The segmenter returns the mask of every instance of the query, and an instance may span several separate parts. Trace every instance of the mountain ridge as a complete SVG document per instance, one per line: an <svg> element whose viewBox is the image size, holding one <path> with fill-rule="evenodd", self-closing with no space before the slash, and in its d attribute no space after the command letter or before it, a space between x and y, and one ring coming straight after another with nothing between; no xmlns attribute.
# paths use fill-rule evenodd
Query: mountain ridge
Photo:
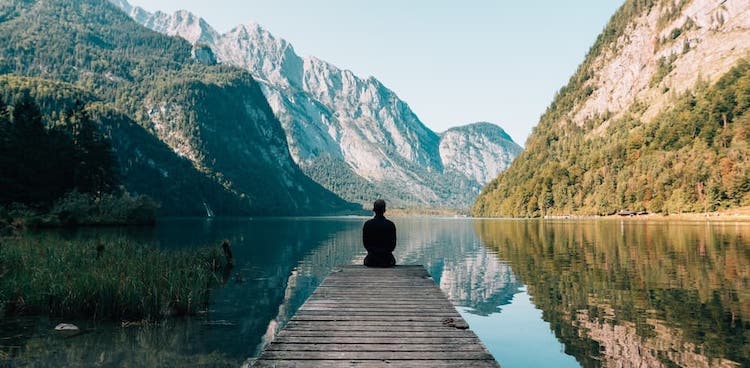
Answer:
<svg viewBox="0 0 750 368"><path fill-rule="evenodd" d="M455 167L449 173L445 170L440 149L442 136L426 127L406 103L374 77L360 78L353 73L312 56L300 57L288 41L274 36L255 22L235 26L209 45L220 62L241 67L250 71L261 84L265 95L284 128L292 157L306 174L345 199L367 205L373 196L389 197L394 205L405 207L443 207L466 208L471 204L486 180L498 173L475 175L476 167L488 166L481 171L492 171L506 167L522 148L506 138L484 148L496 150L483 158L490 163L474 162L472 170L462 171L465 165ZM154 29L191 40L211 37L195 36L219 34L214 30L201 28L194 14L188 23L183 11L179 11L164 19L160 12L152 13L152 19L159 18L162 25L155 25L151 18L138 21ZM464 161L477 159L479 155L457 152L451 156L463 156ZM140 11L120 5L132 17ZM339 172L338 181L330 176L331 172ZM366 190L371 194L363 196L360 190ZM455 149L460 147L443 145Z"/></svg>

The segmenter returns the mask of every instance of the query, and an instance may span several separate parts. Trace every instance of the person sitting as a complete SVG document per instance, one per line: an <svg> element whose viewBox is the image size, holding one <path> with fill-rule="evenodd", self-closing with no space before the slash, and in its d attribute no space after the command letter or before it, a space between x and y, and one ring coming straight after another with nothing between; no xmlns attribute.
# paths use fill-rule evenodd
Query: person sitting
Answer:
<svg viewBox="0 0 750 368"><path fill-rule="evenodd" d="M394 223L383 216L386 210L386 204L383 199L379 199L374 202L373 209L374 217L364 223L362 233L363 244L368 253L364 260L364 265L368 267L391 267L395 266L396 262L392 253L396 246L396 228Z"/></svg>

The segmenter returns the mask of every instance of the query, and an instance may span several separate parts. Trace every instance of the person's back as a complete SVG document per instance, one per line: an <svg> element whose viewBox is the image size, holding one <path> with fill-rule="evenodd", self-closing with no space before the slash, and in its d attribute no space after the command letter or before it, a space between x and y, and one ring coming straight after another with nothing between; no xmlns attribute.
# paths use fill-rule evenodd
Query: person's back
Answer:
<svg viewBox="0 0 750 368"><path fill-rule="evenodd" d="M363 244L368 253L364 261L365 266L372 267L391 267L395 265L395 259L392 253L396 245L396 228L394 223L384 217L385 207L385 201L381 199L375 201L373 209L375 213L375 217L365 222L362 234L363 240Z"/></svg>

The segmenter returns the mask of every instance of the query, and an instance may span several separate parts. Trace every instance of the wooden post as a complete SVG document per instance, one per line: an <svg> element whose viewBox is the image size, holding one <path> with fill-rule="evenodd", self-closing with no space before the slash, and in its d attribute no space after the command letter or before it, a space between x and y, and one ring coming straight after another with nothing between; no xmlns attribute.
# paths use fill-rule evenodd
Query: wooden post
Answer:
<svg viewBox="0 0 750 368"><path fill-rule="evenodd" d="M232 266L234 265L233 256L230 243L228 239L224 239L222 243L222 248L224 252L227 261L227 265Z"/></svg>

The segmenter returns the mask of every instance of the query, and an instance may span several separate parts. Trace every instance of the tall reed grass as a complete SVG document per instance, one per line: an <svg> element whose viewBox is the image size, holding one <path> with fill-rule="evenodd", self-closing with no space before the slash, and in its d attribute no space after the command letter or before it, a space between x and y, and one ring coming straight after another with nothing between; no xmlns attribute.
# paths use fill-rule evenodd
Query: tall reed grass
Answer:
<svg viewBox="0 0 750 368"><path fill-rule="evenodd" d="M0 316L22 314L44 314L61 317L81 317L98 319L153 320L172 315L191 315L208 306L210 288L218 282L216 271L220 261L219 249L203 249L187 251L166 251L135 243L124 238L108 240L106 244L98 240L82 241L68 241L55 236L37 238L0 238Z"/></svg>

